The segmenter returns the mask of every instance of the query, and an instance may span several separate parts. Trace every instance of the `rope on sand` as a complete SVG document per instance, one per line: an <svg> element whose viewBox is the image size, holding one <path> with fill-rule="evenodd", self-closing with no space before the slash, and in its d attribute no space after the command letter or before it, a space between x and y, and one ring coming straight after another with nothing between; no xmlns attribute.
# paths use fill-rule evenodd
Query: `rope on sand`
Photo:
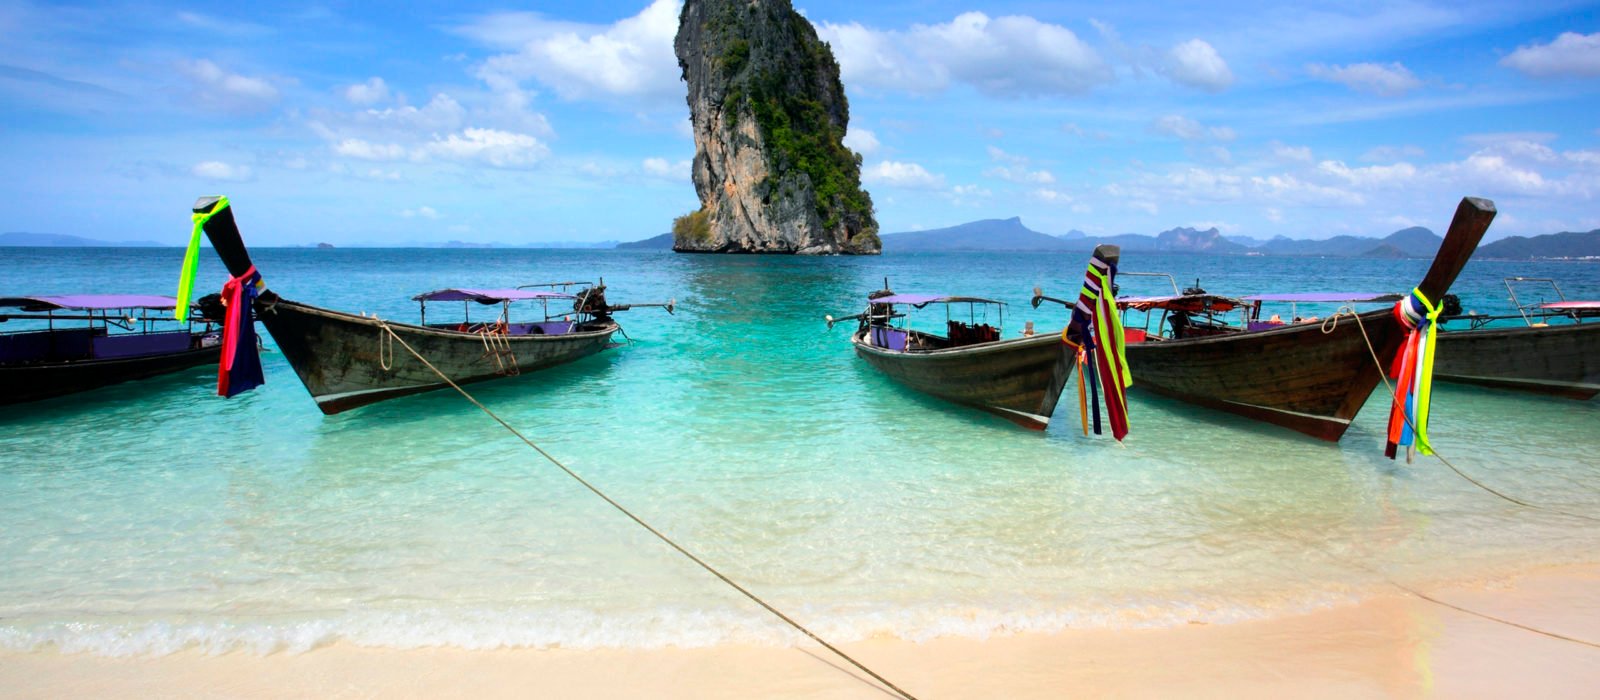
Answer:
<svg viewBox="0 0 1600 700"><path fill-rule="evenodd" d="M466 391L414 349L382 320L377 320L379 327L448 385L535 451L591 492L665 543L722 581L788 624L907 700L916 700L916 698L825 640L728 577L686 549L617 502L544 450Z"/></svg>

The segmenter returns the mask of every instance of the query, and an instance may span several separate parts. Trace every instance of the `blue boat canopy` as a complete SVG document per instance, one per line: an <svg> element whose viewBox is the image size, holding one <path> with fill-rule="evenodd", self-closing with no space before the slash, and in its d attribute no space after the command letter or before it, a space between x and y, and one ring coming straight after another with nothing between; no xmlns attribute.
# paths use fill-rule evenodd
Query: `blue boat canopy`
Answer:
<svg viewBox="0 0 1600 700"><path fill-rule="evenodd" d="M422 293L412 298L416 301L475 301L481 304L491 304L512 301L561 298L559 299L574 299L574 295L550 291L514 289L449 288Z"/></svg>
<svg viewBox="0 0 1600 700"><path fill-rule="evenodd" d="M17 307L30 312L62 310L107 310L139 308L157 310L168 310L176 308L177 301L174 297L154 295L77 294L79 295L64 295L9 297L0 298L0 307Z"/></svg>

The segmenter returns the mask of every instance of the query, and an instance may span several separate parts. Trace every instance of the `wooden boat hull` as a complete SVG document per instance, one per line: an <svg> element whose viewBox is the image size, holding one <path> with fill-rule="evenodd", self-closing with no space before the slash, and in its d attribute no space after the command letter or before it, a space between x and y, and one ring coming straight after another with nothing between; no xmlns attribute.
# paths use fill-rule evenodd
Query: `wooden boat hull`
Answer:
<svg viewBox="0 0 1600 700"><path fill-rule="evenodd" d="M1134 387L1289 428L1323 440L1338 441L1383 375L1355 319L1344 317L1325 335L1321 323L1314 322L1261 331L1178 340L1150 340L1125 346ZM1388 310L1363 313L1360 320L1379 358L1392 358L1406 333Z"/></svg>
<svg viewBox="0 0 1600 700"><path fill-rule="evenodd" d="M1503 388L1583 400L1593 398L1600 390L1600 322L1536 327L1515 327L1441 332L1438 338L1435 375L1439 380Z"/></svg>
<svg viewBox="0 0 1600 700"><path fill-rule="evenodd" d="M458 385L517 375L577 360L604 350L619 326L609 322L596 329L557 335L513 335L492 337L498 346L487 344L484 335L392 322L301 304L273 296L257 301L257 318L264 324L324 414L330 415L385 400L447 387L440 377L388 336L380 324L386 323L396 334Z"/></svg>
<svg viewBox="0 0 1600 700"><path fill-rule="evenodd" d="M857 331L852 339L857 355L895 381L909 388L944 399L995 413L1029 429L1042 430L1046 428L1064 386L1073 369L1073 358L1057 334L1051 334L922 352L890 351L864 343L865 331Z"/></svg>
<svg viewBox="0 0 1600 700"><path fill-rule="evenodd" d="M83 392L127 381L142 379L176 372L198 366L218 363L221 347L213 346L166 354L118 358L80 360L0 367L0 405L15 404Z"/></svg>

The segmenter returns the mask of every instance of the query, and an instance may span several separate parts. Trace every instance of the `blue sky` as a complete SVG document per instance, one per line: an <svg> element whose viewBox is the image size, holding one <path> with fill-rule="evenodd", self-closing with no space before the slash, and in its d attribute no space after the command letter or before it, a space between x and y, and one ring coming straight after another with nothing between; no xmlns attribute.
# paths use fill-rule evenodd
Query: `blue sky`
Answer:
<svg viewBox="0 0 1600 700"><path fill-rule="evenodd" d="M1600 228L1600 13L1590 4L1481 2L1183 3L889 1L872 3L805 1L797 5L835 50L851 102L850 145L863 154L865 179L884 233L1014 216L1044 233L1154 233L1175 226L1220 227L1226 234L1320 238L1338 234L1381 235L1412 224L1442 230L1461 195L1490 196L1502 211L1489 238ZM188 205L201 193L229 194L249 240L261 244L636 240L668 230L672 218L699 207L687 167L693 153L683 84L671 48L679 6L674 0L474 6L470 3L205 4L0 2L0 230L179 242L186 236Z"/></svg>

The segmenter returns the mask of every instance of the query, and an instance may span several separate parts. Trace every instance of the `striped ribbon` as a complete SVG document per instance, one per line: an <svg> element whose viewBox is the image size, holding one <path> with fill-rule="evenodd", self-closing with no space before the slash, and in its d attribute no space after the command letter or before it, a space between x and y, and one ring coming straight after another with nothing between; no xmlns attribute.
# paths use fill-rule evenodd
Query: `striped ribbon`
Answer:
<svg viewBox="0 0 1600 700"><path fill-rule="evenodd" d="M1122 323L1111 292L1116 273L1116 265L1097 254L1092 256L1086 271L1085 280L1069 324L1062 334L1063 341L1079 353L1080 404L1087 403L1092 414L1095 434L1102 434L1098 396L1083 397L1083 385L1087 381L1091 394L1104 393L1106 413L1114 438L1120 441L1129 433L1125 390L1132 382L1125 356L1125 341Z"/></svg>
<svg viewBox="0 0 1600 700"><path fill-rule="evenodd" d="M1437 307L1418 289L1414 289L1408 297L1398 302L1394 308L1395 318L1409 331L1391 367L1391 375L1397 379L1396 400L1391 406L1385 455L1394 460L1400 447L1406 447L1409 462L1416 452L1425 455L1433 454L1427 434L1438 319L1442 307Z"/></svg>

